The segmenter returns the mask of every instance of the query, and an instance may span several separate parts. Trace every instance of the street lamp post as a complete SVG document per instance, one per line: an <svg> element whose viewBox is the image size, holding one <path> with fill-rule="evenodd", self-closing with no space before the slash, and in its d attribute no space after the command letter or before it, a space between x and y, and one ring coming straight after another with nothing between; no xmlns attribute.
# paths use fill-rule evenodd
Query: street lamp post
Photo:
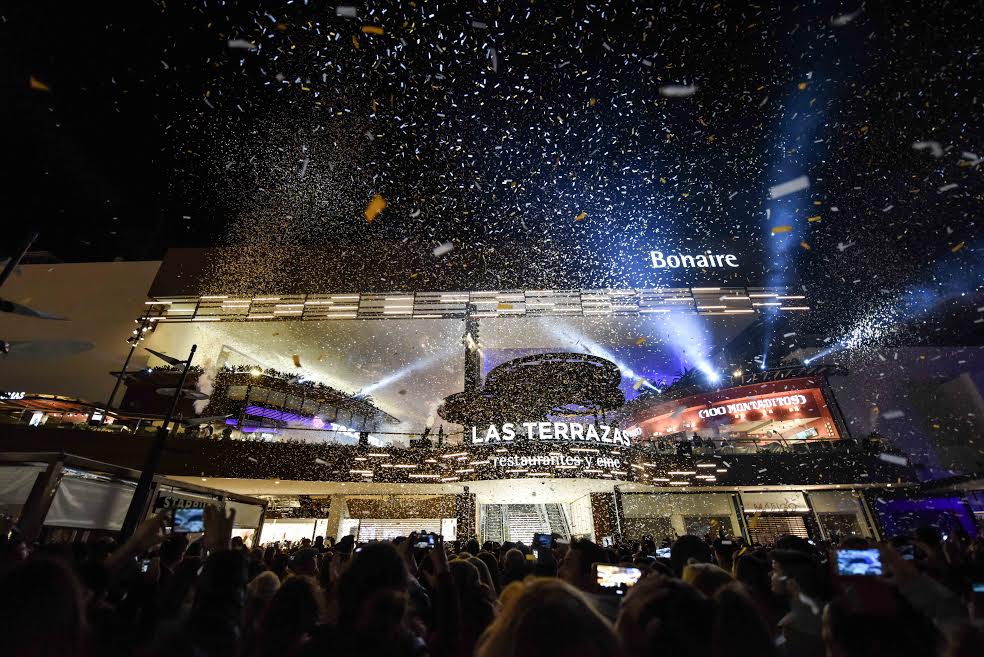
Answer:
<svg viewBox="0 0 984 657"><path fill-rule="evenodd" d="M130 537L139 523L147 503L152 482L160 462L168 434L168 427L177 408L194 355L197 349L197 345L192 345L188 358L184 362L184 367L169 410L156 434L121 529L121 540L124 541Z"/></svg>
<svg viewBox="0 0 984 657"><path fill-rule="evenodd" d="M132 345L117 377L113 388L106 405L107 416L112 409L114 400L123 380L127 373L127 367L138 344L143 338L143 332L152 325L149 319L149 315L145 315L141 320L137 320L139 324L136 335L130 337L126 341Z"/></svg>

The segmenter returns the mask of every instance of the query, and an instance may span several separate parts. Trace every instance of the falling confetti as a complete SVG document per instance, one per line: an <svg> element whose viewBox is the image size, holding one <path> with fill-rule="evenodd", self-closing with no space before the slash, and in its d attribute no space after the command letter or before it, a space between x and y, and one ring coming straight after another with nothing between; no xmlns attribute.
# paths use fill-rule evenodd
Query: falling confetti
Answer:
<svg viewBox="0 0 984 657"><path fill-rule="evenodd" d="M666 85L659 88L661 96L675 98L692 96L698 91L697 87L693 85Z"/></svg>
<svg viewBox="0 0 984 657"><path fill-rule="evenodd" d="M231 39L227 41L227 46L232 49L256 50L256 45L248 40L242 39Z"/></svg>
<svg viewBox="0 0 984 657"><path fill-rule="evenodd" d="M807 189L810 185L810 179L806 176L800 176L787 182L776 185L769 188L769 194L770 198L774 199L789 195Z"/></svg>
<svg viewBox="0 0 984 657"><path fill-rule="evenodd" d="M439 257L445 255L453 250L453 244L450 242L446 242L441 244L434 248L432 252L435 257Z"/></svg>
<svg viewBox="0 0 984 657"><path fill-rule="evenodd" d="M35 76L30 76L29 81L29 85L32 90L36 90L40 91L49 92L51 91L49 86L34 77Z"/></svg>
<svg viewBox="0 0 984 657"><path fill-rule="evenodd" d="M842 27L852 22L862 13L863 9L858 9L856 11L832 17L830 21L831 26Z"/></svg>
<svg viewBox="0 0 984 657"><path fill-rule="evenodd" d="M366 221L370 223L376 219L382 211L386 208L387 204L385 200L381 195L378 194L374 196L365 209L364 214Z"/></svg>

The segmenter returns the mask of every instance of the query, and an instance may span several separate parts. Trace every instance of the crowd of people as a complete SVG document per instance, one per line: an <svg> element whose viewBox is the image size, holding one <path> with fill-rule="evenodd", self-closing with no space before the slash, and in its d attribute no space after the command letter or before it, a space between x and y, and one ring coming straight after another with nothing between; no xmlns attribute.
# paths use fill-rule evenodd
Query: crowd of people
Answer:
<svg viewBox="0 0 984 657"><path fill-rule="evenodd" d="M541 535L531 547L520 543L444 542L440 536L421 534L359 545L352 537L250 547L232 535L234 513L208 507L202 535L167 534L164 513L146 520L122 546L115 542L27 545L6 529L0 536L0 655L15 657L138 655L196 657L305 657L319 655L359 655L471 657L617 656L632 657L960 657L984 654L984 542L953 531L947 538L929 527L878 546L855 536L832 546L819 546L798 537L782 536L769 546L746 545L740 539L681 536L666 549L648 537L606 548L588 540ZM865 563L848 563L849 573L839 570L844 554L866 556Z"/></svg>

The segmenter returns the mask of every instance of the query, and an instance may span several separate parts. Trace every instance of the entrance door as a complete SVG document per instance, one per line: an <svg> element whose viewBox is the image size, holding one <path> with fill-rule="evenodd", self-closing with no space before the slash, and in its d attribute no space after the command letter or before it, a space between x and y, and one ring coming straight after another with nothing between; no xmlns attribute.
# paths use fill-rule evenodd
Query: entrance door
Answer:
<svg viewBox="0 0 984 657"><path fill-rule="evenodd" d="M803 515L785 514L749 514L748 519L748 527L752 542L764 545L774 544L776 538L785 535L793 535L808 539L809 535Z"/></svg>
<svg viewBox="0 0 984 657"><path fill-rule="evenodd" d="M362 519L359 524L358 541L365 542L376 540L391 540L399 536L407 536L412 532L432 532L439 535L442 530L442 519Z"/></svg>

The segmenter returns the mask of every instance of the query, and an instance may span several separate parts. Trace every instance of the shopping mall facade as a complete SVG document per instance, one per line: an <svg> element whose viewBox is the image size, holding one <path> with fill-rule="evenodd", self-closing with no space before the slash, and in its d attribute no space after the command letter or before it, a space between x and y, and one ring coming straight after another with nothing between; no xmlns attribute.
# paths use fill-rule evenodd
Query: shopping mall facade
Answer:
<svg viewBox="0 0 984 657"><path fill-rule="evenodd" d="M763 274L745 255L716 245L694 253L644 244L608 261L508 244L489 249L461 247L438 259L429 246L400 243L285 253L274 262L235 250L175 249L162 262L26 265L3 293L73 319L59 324L3 320L4 337L33 343L0 374L0 505L33 516L40 536L93 536L118 529L127 496L177 386L179 372L143 348L183 359L196 343L195 363L178 406L181 428L171 435L161 464L159 489L148 510L175 503L240 505L242 535L270 540L353 533L365 541L422 529L483 540L528 540L537 530L606 540L724 532L764 543L785 532L820 540L851 535L882 537L923 523L960 524L974 534L984 512L973 473L982 471L963 452L915 429L918 409L885 409L909 418L908 429L890 433L893 424L872 425L868 379L831 364L802 365L811 348L806 342L785 363L746 359L732 350L758 328L765 313L795 327L796 316L810 312L808 291L756 286ZM958 407L974 396L984 358L975 350L935 393ZM59 487L76 479L101 483L73 520ZM115 511L87 517L105 493ZM959 459L967 463L963 476L948 476ZM55 469L50 453L74 455Z"/></svg>

